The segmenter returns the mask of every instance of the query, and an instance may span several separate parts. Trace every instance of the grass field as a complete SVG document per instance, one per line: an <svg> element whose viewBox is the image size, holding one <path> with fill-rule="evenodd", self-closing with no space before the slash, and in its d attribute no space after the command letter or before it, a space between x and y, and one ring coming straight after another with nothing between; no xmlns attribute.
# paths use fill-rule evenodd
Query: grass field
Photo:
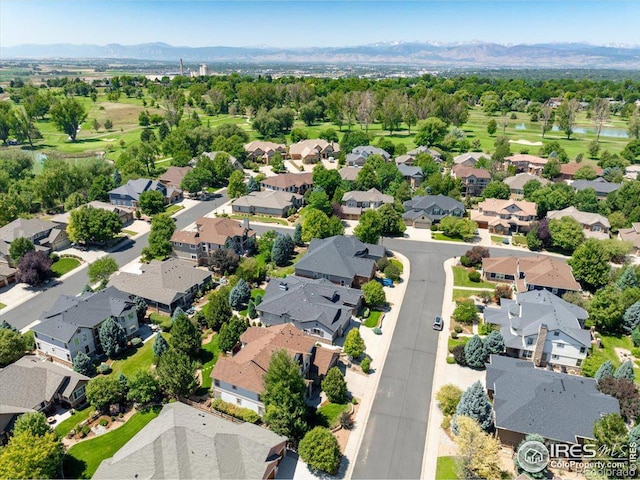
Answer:
<svg viewBox="0 0 640 480"><path fill-rule="evenodd" d="M159 414L159 410L150 410L146 412L139 412L133 415L124 425L113 431L92 439L81 442L70 448L64 458L63 467L65 478L79 478L86 479L91 478L102 461L113 456L116 452L146 425Z"/></svg>
<svg viewBox="0 0 640 480"><path fill-rule="evenodd" d="M259 295L264 296L265 290L260 288L253 288L251 292L251 298L255 300L255 298ZM246 316L248 312L248 307L247 307L237 312L242 316Z"/></svg>
<svg viewBox="0 0 640 480"><path fill-rule="evenodd" d="M451 352L453 348L454 348L459 345L464 345L468 342L471 337L459 337L458 339L454 339L450 337L448 340L448 351Z"/></svg>
<svg viewBox="0 0 640 480"><path fill-rule="evenodd" d="M154 312L149 315L149 319L151 323L159 325L163 331L168 331L171 327L171 317L158 313Z"/></svg>
<svg viewBox="0 0 640 480"><path fill-rule="evenodd" d="M477 290L472 290L455 288L454 287L452 296L452 300L455 300L463 298L469 298L470 296L479 295L481 292ZM491 292L493 292L493 289L491 289Z"/></svg>
<svg viewBox="0 0 640 480"><path fill-rule="evenodd" d="M168 206L166 207L165 213L172 215L177 212L185 208L181 205L174 205L176 204Z"/></svg>
<svg viewBox="0 0 640 480"><path fill-rule="evenodd" d="M458 480L456 457L449 456L437 457L436 476L436 480Z"/></svg>
<svg viewBox="0 0 640 480"><path fill-rule="evenodd" d="M472 282L468 277L468 272L465 268L457 266L453 267L454 279L454 286L457 287L475 288L479 288L496 289L494 284L482 281L478 282Z"/></svg>
<svg viewBox="0 0 640 480"><path fill-rule="evenodd" d="M270 223L287 226L290 224L285 220L286 219L265 216L249 215L237 215L233 214L235 215L230 215L230 219L231 218L239 220L243 220L247 218L251 221L263 223Z"/></svg>
<svg viewBox="0 0 640 480"><path fill-rule="evenodd" d="M80 261L74 258L68 257L61 257L60 259L53 263L51 269L55 277L59 277L80 266Z"/></svg>
<svg viewBox="0 0 640 480"><path fill-rule="evenodd" d="M440 232L433 232L431 237L435 240L449 241L458 242L463 242L462 238L451 237L444 234Z"/></svg>
<svg viewBox="0 0 640 480"><path fill-rule="evenodd" d="M215 334L210 342L202 346L200 356L200 360L202 364L202 382L201 389L208 391L211 387L212 381L210 374L216 363L220 353L219 344L218 345L219 337Z"/></svg>
<svg viewBox="0 0 640 480"><path fill-rule="evenodd" d="M317 413L324 418L324 420L330 429L337 426L340 420L340 415L344 412L349 410L349 404L343 404L327 403L327 404L318 408Z"/></svg>
<svg viewBox="0 0 640 480"><path fill-rule="evenodd" d="M90 417L95 410L95 408L91 406L87 406L81 410L76 410L75 413L55 427L55 431L62 437L66 436L66 435L80 423Z"/></svg>
<svg viewBox="0 0 640 480"><path fill-rule="evenodd" d="M120 231L125 234L130 236L134 236L137 235L138 232L137 232L130 230L124 229Z"/></svg>
<svg viewBox="0 0 640 480"><path fill-rule="evenodd" d="M153 352L152 347L155 340L151 340L146 342L143 346L137 349L133 348L128 351L125 358L115 360L111 365L112 371L112 375L118 375L122 372L126 377L130 377L135 372L139 370L149 370L149 369L153 363ZM166 333L161 333L168 342L170 334Z"/></svg>
<svg viewBox="0 0 640 480"><path fill-rule="evenodd" d="M0 309L2 309L6 307L6 304L0 302Z"/></svg>
<svg viewBox="0 0 640 480"><path fill-rule="evenodd" d="M375 310L371 310L369 316L364 322L364 326L371 328L374 328L378 326L380 321L380 317L382 313L382 312Z"/></svg>

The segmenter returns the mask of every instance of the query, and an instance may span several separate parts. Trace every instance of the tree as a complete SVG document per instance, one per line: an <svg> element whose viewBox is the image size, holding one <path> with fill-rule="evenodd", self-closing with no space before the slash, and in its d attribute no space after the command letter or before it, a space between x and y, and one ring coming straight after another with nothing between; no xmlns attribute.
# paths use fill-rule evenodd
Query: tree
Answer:
<svg viewBox="0 0 640 480"><path fill-rule="evenodd" d="M306 433L304 437L300 442L298 450L301 459L313 470L325 472L331 475L336 475L339 466L341 454L340 447L336 438L330 430L324 427L319 426Z"/></svg>
<svg viewBox="0 0 640 480"><path fill-rule="evenodd" d="M553 245L567 251L573 251L584 241L585 237L583 229L580 223L572 217L566 216L559 219L552 219L549 223L549 229Z"/></svg>
<svg viewBox="0 0 640 480"><path fill-rule="evenodd" d="M471 266L480 266L484 258L490 258L490 253L488 248L479 246L475 246L470 249L466 251L464 256L466 257Z"/></svg>
<svg viewBox="0 0 640 480"><path fill-rule="evenodd" d="M148 306L146 302L142 297L136 296L134 299L138 321L141 322L144 320Z"/></svg>
<svg viewBox="0 0 640 480"><path fill-rule="evenodd" d="M73 360L73 370L78 373L87 376L92 376L96 374L96 369L90 357L86 354L81 351L76 354Z"/></svg>
<svg viewBox="0 0 640 480"><path fill-rule="evenodd" d="M313 238L321 239L337 235L342 235L344 232L344 227L340 219L334 216L330 218L323 212L315 209L309 209L303 220L302 229L302 239L304 242L308 242Z"/></svg>
<svg viewBox="0 0 640 480"><path fill-rule="evenodd" d="M469 417L477 421L481 428L485 431L490 431L493 426L493 410L483 386L478 380L473 385L468 388L462 395L460 402L458 403L452 424L452 428L455 434L459 434L457 419L462 416Z"/></svg>
<svg viewBox="0 0 640 480"><path fill-rule="evenodd" d="M365 353L366 347L364 340L362 338L358 329L354 328L349 331L345 339L343 347L343 351L350 357L355 359L359 358Z"/></svg>
<svg viewBox="0 0 640 480"><path fill-rule="evenodd" d="M66 97L64 100L57 102L51 107L50 112L51 119L58 129L69 136L72 142L75 142L79 127L82 123L86 119L87 115L83 106L79 101L72 97ZM105 129L110 130L108 126L105 120Z"/></svg>
<svg viewBox="0 0 640 480"><path fill-rule="evenodd" d="M616 282L616 286L621 290L626 290L626 289L640 286L636 272L636 270L633 265L628 265L624 270L622 274L618 278Z"/></svg>
<svg viewBox="0 0 640 480"><path fill-rule="evenodd" d="M245 332L248 327L247 322L237 317L233 317L228 323L223 324L218 335L219 347L222 352L228 352L233 351L239 340L241 335Z"/></svg>
<svg viewBox="0 0 640 480"><path fill-rule="evenodd" d="M125 350L127 340L126 339L126 333L123 327L112 317L111 317L102 323L99 330L99 336L100 342L105 353L109 358L113 358Z"/></svg>
<svg viewBox="0 0 640 480"><path fill-rule="evenodd" d="M71 211L69 223L66 230L69 237L72 242L85 244L90 243L105 243L114 239L122 231L122 222L116 212L88 206L83 206L79 208Z"/></svg>
<svg viewBox="0 0 640 480"><path fill-rule="evenodd" d="M123 396L121 384L115 376L111 375L112 376L100 376L89 381L86 387L86 395L87 401L101 413L106 413L108 410L110 405L119 403L123 400Z"/></svg>
<svg viewBox="0 0 640 480"><path fill-rule="evenodd" d="M322 388L330 402L338 404L343 404L347 402L348 398L348 389L342 373L338 367L332 367L327 373L321 384Z"/></svg>
<svg viewBox="0 0 640 480"><path fill-rule="evenodd" d="M613 413L606 415L595 421L593 429L594 438L599 451L604 452L611 452L615 457L615 453L622 454L620 446L626 445L628 432L625 422L619 414Z"/></svg>
<svg viewBox="0 0 640 480"><path fill-rule="evenodd" d="M300 373L300 368L298 364L289 354L286 350L280 350L272 354L269 367L264 377L264 391L262 398L265 408L263 419L275 433L286 436L295 444L301 439L307 429L307 425L304 419L306 412L305 393L306 389L304 381Z"/></svg>
<svg viewBox="0 0 640 480"><path fill-rule="evenodd" d="M254 319L258 317L258 314L254 300L253 299L248 302L247 309L247 315L250 319Z"/></svg>
<svg viewBox="0 0 640 480"><path fill-rule="evenodd" d="M170 348L165 338L159 333L156 336L156 337L152 346L153 355L156 360L156 364L159 358Z"/></svg>
<svg viewBox="0 0 640 480"><path fill-rule="evenodd" d="M156 370L158 378L158 382L162 390L172 397L183 396L189 395L197 387L196 369L196 365L187 354L174 348L170 349L160 356Z"/></svg>
<svg viewBox="0 0 640 480"><path fill-rule="evenodd" d="M386 303L386 295L382 286L380 283L374 280L372 280L362 285L362 291L364 296L365 304L371 308L376 308L381 306Z"/></svg>
<svg viewBox="0 0 640 480"><path fill-rule="evenodd" d="M625 311L625 307L622 300L622 296L620 291L612 285L609 285L604 288L599 289L593 296L587 308L589 314L589 318L587 324L593 326L602 331L614 333L618 331Z"/></svg>
<svg viewBox="0 0 640 480"><path fill-rule="evenodd" d="M444 138L447 133L448 125L440 119L436 117L430 117L420 124L418 128L418 131L415 137L415 143L419 146L430 146L439 144Z"/></svg>
<svg viewBox="0 0 640 480"><path fill-rule="evenodd" d="M377 211L380 220L381 230L381 234L391 236L400 235L407 229L402 218L402 214L397 210L393 204L383 204Z"/></svg>
<svg viewBox="0 0 640 480"><path fill-rule="evenodd" d="M165 198L163 194L159 191L155 190L150 190L144 192L140 194L139 198L138 205L143 214L150 216L152 216L164 211L164 204Z"/></svg>
<svg viewBox="0 0 640 480"><path fill-rule="evenodd" d="M238 170L234 170L234 172L230 175L227 190L227 192L230 198L237 198L247 194L247 187L244 181L243 173Z"/></svg>
<svg viewBox="0 0 640 480"><path fill-rule="evenodd" d="M560 129L567 135L567 139L570 139L576 122L576 116L580 106L578 100L574 98L570 99L565 99L556 111L556 118Z"/></svg>
<svg viewBox="0 0 640 480"><path fill-rule="evenodd" d="M62 445L54 432L50 431L40 436L32 435L28 432L24 432L18 435L11 437L8 444L0 450L0 478L36 478L40 479L59 478L61 469L64 450Z"/></svg>
<svg viewBox="0 0 640 480"><path fill-rule="evenodd" d="M470 324L474 323L478 318L478 314L477 309L473 301L468 299L466 300L462 300L456 301L456 307L454 311L453 316L455 320L461 323Z"/></svg>
<svg viewBox="0 0 640 480"><path fill-rule="evenodd" d="M600 384L605 377L613 377L614 371L612 362L609 360L607 360L601 364L596 373L594 377L596 383Z"/></svg>
<svg viewBox="0 0 640 480"><path fill-rule="evenodd" d="M454 414L463 392L458 386L451 384L443 385L436 394L436 399L439 407L445 416L450 416Z"/></svg>
<svg viewBox="0 0 640 480"><path fill-rule="evenodd" d="M631 333L640 323L640 300L629 307L625 312L622 319L622 327L627 333Z"/></svg>
<svg viewBox="0 0 640 480"><path fill-rule="evenodd" d="M488 122L487 127L487 131L490 136L492 136L496 133L497 129L497 122L494 120L496 119L492 119Z"/></svg>
<svg viewBox="0 0 640 480"><path fill-rule="evenodd" d="M0 367L3 367L19 359L24 355L26 348L24 337L19 332L5 328L0 328Z"/></svg>
<svg viewBox="0 0 640 480"><path fill-rule="evenodd" d="M613 375L615 379L625 379L631 382L635 382L635 376L633 368L634 368L633 362L631 360L627 360L618 367L615 371Z"/></svg>
<svg viewBox="0 0 640 480"><path fill-rule="evenodd" d="M248 302L251 297L251 290L249 286L244 279L240 279L236 285L234 286L229 295L229 303L231 307L237 310Z"/></svg>
<svg viewBox="0 0 640 480"><path fill-rule="evenodd" d="M151 403L157 398L159 391L159 385L152 373L144 370L137 370L127 381L128 392L126 396L129 401L143 405Z"/></svg>
<svg viewBox="0 0 640 480"><path fill-rule="evenodd" d="M625 378L615 378L615 375L603 377L597 385L598 389L603 393L612 396L618 400L620 407L620 412L623 418L628 422L635 422L636 418L640 415L640 396L633 380Z"/></svg>
<svg viewBox="0 0 640 480"><path fill-rule="evenodd" d="M16 280L19 282L25 283L31 286L39 286L51 276L51 268L53 261L42 251L28 251L21 259L18 263L17 266L18 271L16 275Z"/></svg>
<svg viewBox="0 0 640 480"><path fill-rule="evenodd" d="M399 282L401 277L400 276L401 273L399 268L393 263L391 263L385 267L383 271L384 274L386 278L390 279L395 282Z"/></svg>
<svg viewBox="0 0 640 480"><path fill-rule="evenodd" d="M609 117L610 113L609 101L604 98L594 98L591 105L592 109L591 120L594 125L596 133L596 143L600 142L599 141L599 137L603 127L607 121Z"/></svg>
<svg viewBox="0 0 640 480"><path fill-rule="evenodd" d="M519 456L515 454L514 461L515 466L517 474L525 474L529 478L536 480L541 480L546 479L548 475L548 470L546 466L542 471L534 473L527 472L522 468L519 462ZM535 441L544 444L546 440L541 436L537 434L528 434L525 438L518 446L516 452L520 451L520 450L526 442L531 442Z"/></svg>
<svg viewBox="0 0 640 480"><path fill-rule="evenodd" d="M240 262L240 257L233 250L225 248L221 248L213 251L209 259L209 265L219 272L225 274L223 273L231 274L235 272Z"/></svg>
<svg viewBox="0 0 640 480"><path fill-rule="evenodd" d="M486 338L483 345L486 359L491 355L499 355L505 352L505 346L504 339L502 335L499 330L493 330Z"/></svg>
<svg viewBox="0 0 640 480"><path fill-rule="evenodd" d="M172 244L170 240L172 235L176 228L174 220L167 213L162 213L154 216L151 223L151 230L149 236L149 245L142 250L143 258L148 261L157 258L165 259L172 251Z"/></svg>
<svg viewBox="0 0 640 480"><path fill-rule="evenodd" d="M378 186L378 179L375 168L372 164L367 162L363 167L359 169L355 182L355 186L356 190L364 191L379 187Z"/></svg>
<svg viewBox="0 0 640 480"><path fill-rule="evenodd" d="M439 224L440 229L446 236L460 238L467 240L473 238L478 227L476 222L468 219L460 218L449 216L442 219Z"/></svg>
<svg viewBox="0 0 640 480"><path fill-rule="evenodd" d="M630 138L635 138L636 140L640 139L640 106L636 106L633 113L628 121L628 133Z"/></svg>
<svg viewBox="0 0 640 480"><path fill-rule="evenodd" d="M299 223L296 223L292 239L295 245L299 246L303 244L302 237L302 224L298 222Z"/></svg>
<svg viewBox="0 0 640 480"><path fill-rule="evenodd" d="M479 369L484 367L486 357L485 355L485 351L482 340L478 335L474 335L464 346L465 361L466 365L470 367Z"/></svg>
<svg viewBox="0 0 640 480"><path fill-rule="evenodd" d="M47 421L47 417L41 412L27 412L18 417L14 424L13 431L13 435L15 436L26 433L34 437L40 437L52 431Z"/></svg>
<svg viewBox="0 0 640 480"><path fill-rule="evenodd" d="M99 259L90 264L88 270L89 279L91 283L95 283L99 281L107 281L111 275L117 271L119 267L116 261L110 256L106 256Z"/></svg>
<svg viewBox="0 0 640 480"><path fill-rule="evenodd" d="M293 241L290 235L286 234L277 236L274 241L271 252L271 260L278 266L282 266L286 265L289 260L294 252L295 246Z"/></svg>
<svg viewBox="0 0 640 480"><path fill-rule="evenodd" d="M200 349L202 341L200 331L187 316L187 315L183 313L176 317L171 328L171 334L170 343L173 348L182 352L188 355L192 358L196 357Z"/></svg>
<svg viewBox="0 0 640 480"><path fill-rule="evenodd" d="M203 308L202 312L209 328L215 330L219 330L224 323L228 322L232 315L232 310L228 299L228 295L218 291L214 291L209 297L209 301Z"/></svg>
<svg viewBox="0 0 640 480"><path fill-rule="evenodd" d="M19 237L11 242L9 249L9 255L13 263L18 263L27 252L35 250L34 246L30 239L23 237Z"/></svg>
<svg viewBox="0 0 640 480"><path fill-rule="evenodd" d="M106 119L104 122L104 128L109 131L113 128L113 123L110 119Z"/></svg>
<svg viewBox="0 0 640 480"><path fill-rule="evenodd" d="M507 185L501 181L491 181L485 188L483 192L483 197L486 198L506 199L510 198L510 191L508 185Z"/></svg>
<svg viewBox="0 0 640 480"><path fill-rule="evenodd" d="M576 248L568 262L572 268L575 277L587 290L594 291L608 283L610 271L609 258L605 255L602 243L595 239L588 239Z"/></svg>
<svg viewBox="0 0 640 480"><path fill-rule="evenodd" d="M480 478L490 480L498 480L501 478L500 445L499 440L486 433L476 420L472 418L464 416L460 416L457 420L457 435L455 439L457 447L457 457L458 467L460 471L458 478L470 479L471 478Z"/></svg>
<svg viewBox="0 0 640 480"><path fill-rule="evenodd" d="M561 171L561 168L558 160L551 158L543 168L542 173L543 177L549 180L553 180L559 176Z"/></svg>
<svg viewBox="0 0 640 480"><path fill-rule="evenodd" d="M353 232L356 237L364 243L377 244L382 232L382 227L380 215L376 210L370 209L361 214L358 225L355 228Z"/></svg>

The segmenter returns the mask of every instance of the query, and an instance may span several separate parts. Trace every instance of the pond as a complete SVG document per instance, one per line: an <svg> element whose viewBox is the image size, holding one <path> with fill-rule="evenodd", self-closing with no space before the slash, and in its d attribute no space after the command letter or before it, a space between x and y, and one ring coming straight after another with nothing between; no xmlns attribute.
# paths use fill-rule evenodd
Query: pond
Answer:
<svg viewBox="0 0 640 480"><path fill-rule="evenodd" d="M629 138L627 130L620 128L603 128L601 131L600 136L604 137L623 138ZM595 134L595 129L590 127L574 127L573 133L578 134ZM515 125L515 130L528 130L527 123L520 123ZM561 131L557 125L553 125L552 130L553 132L557 132ZM530 129L535 131L540 129L540 127Z"/></svg>

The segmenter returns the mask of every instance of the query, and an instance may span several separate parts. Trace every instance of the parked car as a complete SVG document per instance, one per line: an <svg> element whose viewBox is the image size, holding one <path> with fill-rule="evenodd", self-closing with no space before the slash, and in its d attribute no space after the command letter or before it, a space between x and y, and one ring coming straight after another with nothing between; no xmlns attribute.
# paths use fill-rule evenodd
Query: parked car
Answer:
<svg viewBox="0 0 640 480"><path fill-rule="evenodd" d="M436 316L434 319L433 325L433 329L442 331L441 330L443 329L443 320L440 316Z"/></svg>

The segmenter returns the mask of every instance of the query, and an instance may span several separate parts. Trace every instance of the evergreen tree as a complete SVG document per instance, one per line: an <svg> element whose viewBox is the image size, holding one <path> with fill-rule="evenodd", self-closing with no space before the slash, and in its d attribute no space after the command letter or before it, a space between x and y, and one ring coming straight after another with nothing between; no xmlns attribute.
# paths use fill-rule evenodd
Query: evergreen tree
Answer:
<svg viewBox="0 0 640 480"><path fill-rule="evenodd" d="M156 337L152 346L153 356L158 360L162 355L165 352L169 349L169 345L164 337L159 333L156 336Z"/></svg>
<svg viewBox="0 0 640 480"><path fill-rule="evenodd" d="M174 310L172 317L171 318L171 323L173 324L178 317L182 315L186 315L183 309L179 306Z"/></svg>
<svg viewBox="0 0 640 480"><path fill-rule="evenodd" d="M156 370L158 377L158 382L163 391L173 397L189 395L197 387L197 380L195 376L196 369L196 365L187 354L174 348L167 351L161 356Z"/></svg>
<svg viewBox="0 0 640 480"><path fill-rule="evenodd" d="M15 327L10 324L5 320L2 320L1 324L0 322L0 329L7 329L15 332L19 332L18 331Z"/></svg>
<svg viewBox="0 0 640 480"><path fill-rule="evenodd" d="M500 354L504 353L505 349L505 345L503 337L499 330L493 330L486 338L484 342L485 360L488 359L489 355L496 354Z"/></svg>
<svg viewBox="0 0 640 480"><path fill-rule="evenodd" d="M93 290L89 284L86 284L83 288L81 294L92 293L93 291Z"/></svg>
<svg viewBox="0 0 640 480"><path fill-rule="evenodd" d="M634 346L635 347L640 347L640 328L638 327L637 327L632 331L631 336Z"/></svg>
<svg viewBox="0 0 640 480"><path fill-rule="evenodd" d="M350 357L355 359L361 357L364 352L366 348L365 343L361 336L359 330L356 328L351 329L345 339L343 347L343 351Z"/></svg>
<svg viewBox="0 0 640 480"><path fill-rule="evenodd" d="M249 300L248 304L247 315L252 320L258 317L258 313L256 309L256 305L253 299Z"/></svg>
<svg viewBox="0 0 640 480"><path fill-rule="evenodd" d="M112 176L112 178L113 184L116 188L120 186L122 182L122 178L120 173L118 169L114 169Z"/></svg>
<svg viewBox="0 0 640 480"><path fill-rule="evenodd" d="M175 318L175 320L171 329L171 335L170 342L172 347L188 355L193 358L197 355L201 346L201 334L198 329L184 313Z"/></svg>
<svg viewBox="0 0 640 480"><path fill-rule="evenodd" d="M622 290L626 290L626 289L640 286L637 276L636 271L634 266L630 265L625 269L616 282L617 287Z"/></svg>
<svg viewBox="0 0 640 480"><path fill-rule="evenodd" d="M148 306L146 301L142 298L138 296L137 295L134 299L136 310L137 317L139 322L143 320L144 320Z"/></svg>
<svg viewBox="0 0 640 480"><path fill-rule="evenodd" d="M490 431L493 426L493 413L491 404L482 384L478 380L464 392L456 409L452 424L452 429L456 435L458 432L456 422L457 416L466 416L476 420L483 430Z"/></svg>
<svg viewBox="0 0 640 480"><path fill-rule="evenodd" d="M292 239L295 245L302 245L302 227L301 223L296 223L294 231L293 238Z"/></svg>
<svg viewBox="0 0 640 480"><path fill-rule="evenodd" d="M93 376L96 372L95 367L90 357L81 351L76 354L73 360L73 370L78 373L87 376Z"/></svg>
<svg viewBox="0 0 640 480"><path fill-rule="evenodd" d="M623 329L627 332L632 332L640 323L640 300L629 307L625 312L623 316L621 325Z"/></svg>
<svg viewBox="0 0 640 480"><path fill-rule="evenodd" d="M248 326L246 321L234 316L228 323L223 324L218 335L220 351L225 352L232 351L237 344L241 336L246 330Z"/></svg>
<svg viewBox="0 0 640 480"><path fill-rule="evenodd" d="M482 340L478 335L474 335L465 345L464 349L465 359L466 364L470 367L475 368L483 368L485 363L485 352Z"/></svg>
<svg viewBox="0 0 640 480"><path fill-rule="evenodd" d="M348 396L348 389L342 373L338 367L333 367L328 372L321 384L323 390L331 403L343 404L347 402Z"/></svg>
<svg viewBox="0 0 640 480"><path fill-rule="evenodd" d="M247 190L249 193L252 192L259 191L260 187L258 183L255 178L252 175L247 183Z"/></svg>
<svg viewBox="0 0 640 480"><path fill-rule="evenodd" d="M529 479L539 480L547 478L548 469L546 468L539 472L535 473L526 472L520 465L518 459L517 454L514 458L515 467L518 474L524 473ZM536 441L544 444L545 442L544 438L540 435L536 434L528 434L518 447L517 452L525 442Z"/></svg>
<svg viewBox="0 0 640 480"><path fill-rule="evenodd" d="M122 390L126 392L128 387L128 380L126 376L122 373L120 373L118 377L118 382L119 382L122 389Z"/></svg>
<svg viewBox="0 0 640 480"><path fill-rule="evenodd" d="M607 360L601 364L596 373L594 377L596 382L596 383L600 383L601 380L607 376L613 376L614 372L613 363L609 360Z"/></svg>
<svg viewBox="0 0 640 480"><path fill-rule="evenodd" d="M613 374L614 378L619 379L623 378L631 382L635 382L635 376L633 368L633 363L631 360L627 360L619 366Z"/></svg>
<svg viewBox="0 0 640 480"><path fill-rule="evenodd" d="M99 331L99 336L100 342L105 353L110 359L122 352L126 346L126 334L123 327L111 317L101 324Z"/></svg>
<svg viewBox="0 0 640 480"><path fill-rule="evenodd" d="M628 438L628 443L631 444L635 442L636 446L640 446L640 424L638 424L629 431Z"/></svg>
<svg viewBox="0 0 640 480"><path fill-rule="evenodd" d="M251 297L251 290L249 286L244 279L240 279L236 285L234 286L229 295L229 303L232 308L239 310L241 306L245 305Z"/></svg>
<svg viewBox="0 0 640 480"><path fill-rule="evenodd" d="M274 263L278 266L283 266L287 263L294 252L295 246L291 236L287 235L280 235L276 237L273 243L271 254L271 258Z"/></svg>

